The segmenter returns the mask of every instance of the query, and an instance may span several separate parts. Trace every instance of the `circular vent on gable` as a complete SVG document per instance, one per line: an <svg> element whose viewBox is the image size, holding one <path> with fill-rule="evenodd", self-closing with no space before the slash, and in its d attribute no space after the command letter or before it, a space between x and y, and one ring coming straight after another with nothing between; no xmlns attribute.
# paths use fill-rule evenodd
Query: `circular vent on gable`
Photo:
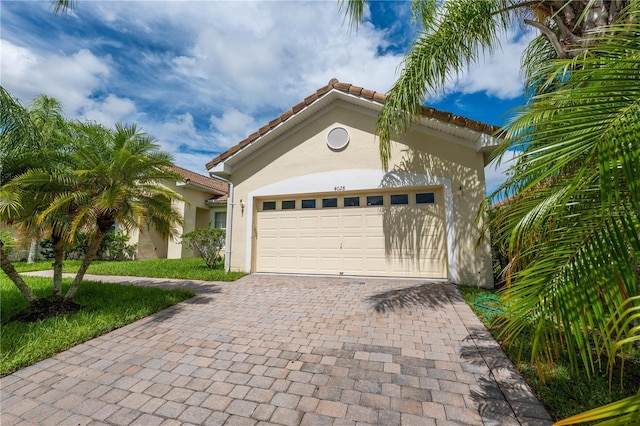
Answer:
<svg viewBox="0 0 640 426"><path fill-rule="evenodd" d="M327 136L327 145L333 150L340 150L345 148L349 142L349 134L347 130L341 127L336 127L329 132Z"/></svg>

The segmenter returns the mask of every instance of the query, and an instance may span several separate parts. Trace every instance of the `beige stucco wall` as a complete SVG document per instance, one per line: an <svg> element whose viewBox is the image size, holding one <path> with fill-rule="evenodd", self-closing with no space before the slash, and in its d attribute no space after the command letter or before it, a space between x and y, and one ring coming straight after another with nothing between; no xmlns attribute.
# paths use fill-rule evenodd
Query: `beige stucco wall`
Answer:
<svg viewBox="0 0 640 426"><path fill-rule="evenodd" d="M343 176L357 176L358 171L376 173L382 171L377 142L373 138L376 116L375 112L353 107L337 102L323 113L317 114L298 129L271 143L268 149L263 149L234 167L229 180L234 184L234 199L231 270L249 270L251 252L247 250L251 243L252 223L255 219L253 197L256 193L265 194L260 189L283 181L295 187L296 180L303 176L318 174L329 176L326 187L344 186L344 191L349 191L353 182L340 180L340 170L351 171ZM476 240L479 235L479 226L474 223L478 206L485 195L483 155L473 149L453 142L450 137L427 129L410 131L393 144L389 172L369 188L412 186L424 184L424 179L413 178L419 175L425 175L436 178L433 182L446 182L450 189L455 239L458 282L466 284L493 287L489 242L475 248ZM327 133L337 125L347 129L350 135L350 141L347 147L340 151L333 151L326 146ZM243 213L240 207L240 200L246 206Z"/></svg>
<svg viewBox="0 0 640 426"><path fill-rule="evenodd" d="M180 185L172 187L184 200L173 200L173 207L183 216L184 221L183 226L177 226L179 235L190 232L197 229L208 227L213 221L213 210L204 202L211 197L211 194L188 187ZM130 243L139 243L138 254L138 259L163 258L174 258L195 257L194 251L182 246L180 238L172 239L160 236L158 232L153 229L148 230L145 225L143 232L134 231L130 237Z"/></svg>

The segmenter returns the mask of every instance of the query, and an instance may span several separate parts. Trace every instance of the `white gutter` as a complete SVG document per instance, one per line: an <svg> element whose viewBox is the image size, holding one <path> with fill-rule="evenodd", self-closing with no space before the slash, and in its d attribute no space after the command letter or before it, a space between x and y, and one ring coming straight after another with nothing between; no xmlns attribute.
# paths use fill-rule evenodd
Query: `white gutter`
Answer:
<svg viewBox="0 0 640 426"><path fill-rule="evenodd" d="M226 232L225 239L226 237L225 246L226 244L225 253L225 272L230 272L231 256L232 227L233 211L233 184L229 181L225 179L228 184L228 196L227 203Z"/></svg>
<svg viewBox="0 0 640 426"><path fill-rule="evenodd" d="M225 244L225 272L230 272L231 254L232 227L233 209L233 185L230 181L226 179L216 175L216 178L228 183L227 213L226 221Z"/></svg>

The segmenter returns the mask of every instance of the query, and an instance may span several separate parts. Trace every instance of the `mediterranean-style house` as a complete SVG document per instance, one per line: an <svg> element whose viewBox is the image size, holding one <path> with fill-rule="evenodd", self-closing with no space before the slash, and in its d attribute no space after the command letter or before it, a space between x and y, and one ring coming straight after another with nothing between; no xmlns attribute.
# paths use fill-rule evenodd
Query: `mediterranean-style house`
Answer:
<svg viewBox="0 0 640 426"><path fill-rule="evenodd" d="M496 127L426 107L422 119L393 142L388 172L382 169L375 133L376 116L385 100L384 94L331 79L329 83L236 145L211 160L206 166L210 175L228 180L226 265L228 269L248 272L413 277L436 279L485 287L493 287L489 239L477 244L481 226L476 221L477 209L485 194L484 168L490 153L497 145ZM203 211L201 223L195 215L195 222L204 224L207 213Z"/></svg>
<svg viewBox="0 0 640 426"><path fill-rule="evenodd" d="M226 218L228 185L226 181L201 175L180 167L174 166L170 170L180 175L182 179L169 185L175 185L173 189L181 196L183 200L173 200L174 207L183 216L183 226L178 230L179 236L198 229L212 227L226 229ZM134 230L130 235L129 244L139 244L136 256L139 259L194 257L193 251L182 246L180 239L174 239L163 237L152 228L144 227L142 231Z"/></svg>

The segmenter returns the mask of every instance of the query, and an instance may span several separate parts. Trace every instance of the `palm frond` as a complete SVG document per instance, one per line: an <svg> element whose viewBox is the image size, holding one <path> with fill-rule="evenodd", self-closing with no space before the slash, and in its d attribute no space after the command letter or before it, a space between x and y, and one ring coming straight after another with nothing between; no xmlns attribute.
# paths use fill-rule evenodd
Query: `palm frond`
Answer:
<svg viewBox="0 0 640 426"><path fill-rule="evenodd" d="M75 0L52 0L52 6L54 15L63 14L63 15L69 13L75 6Z"/></svg>
<svg viewBox="0 0 640 426"><path fill-rule="evenodd" d="M504 2L493 0L479 0L475 1L451 0L438 9L428 9L437 14L432 20L430 31L421 33L404 60L400 76L389 92L377 120L376 129L383 168L388 168L391 140L406 130L412 120L418 120L422 113L422 105L427 94L440 92L448 80L482 57L484 53L491 54L500 44L500 34L506 32L511 22L511 15L495 13L504 7Z"/></svg>
<svg viewBox="0 0 640 426"><path fill-rule="evenodd" d="M525 330L533 330L534 359L551 361L561 354L567 354L575 370L581 366L589 373L600 369L599 350L604 347L610 361L623 344L616 346L615 339L635 339L639 330L629 321L611 319L628 315L639 305L640 223L640 83L637 78L640 60L640 43L634 35L640 33L640 23L613 26L608 33L593 39L596 44L590 52L571 59L551 61L539 67L530 77L540 88L529 104L522 107L507 126L508 145L501 148L498 157L511 148L519 153L510 178L492 197L507 192L513 198L495 213L492 225L495 241L509 247L508 287L503 294L506 305L518 308L499 320L504 324L503 337L509 340ZM640 8L636 2L632 7L636 14ZM621 305L632 311L618 311Z"/></svg>
<svg viewBox="0 0 640 426"><path fill-rule="evenodd" d="M610 419L596 424L598 426L607 426L630 425L637 424L638 417L640 413L640 395L635 395L616 402L561 420L555 423L556 426L565 426L606 419Z"/></svg>

